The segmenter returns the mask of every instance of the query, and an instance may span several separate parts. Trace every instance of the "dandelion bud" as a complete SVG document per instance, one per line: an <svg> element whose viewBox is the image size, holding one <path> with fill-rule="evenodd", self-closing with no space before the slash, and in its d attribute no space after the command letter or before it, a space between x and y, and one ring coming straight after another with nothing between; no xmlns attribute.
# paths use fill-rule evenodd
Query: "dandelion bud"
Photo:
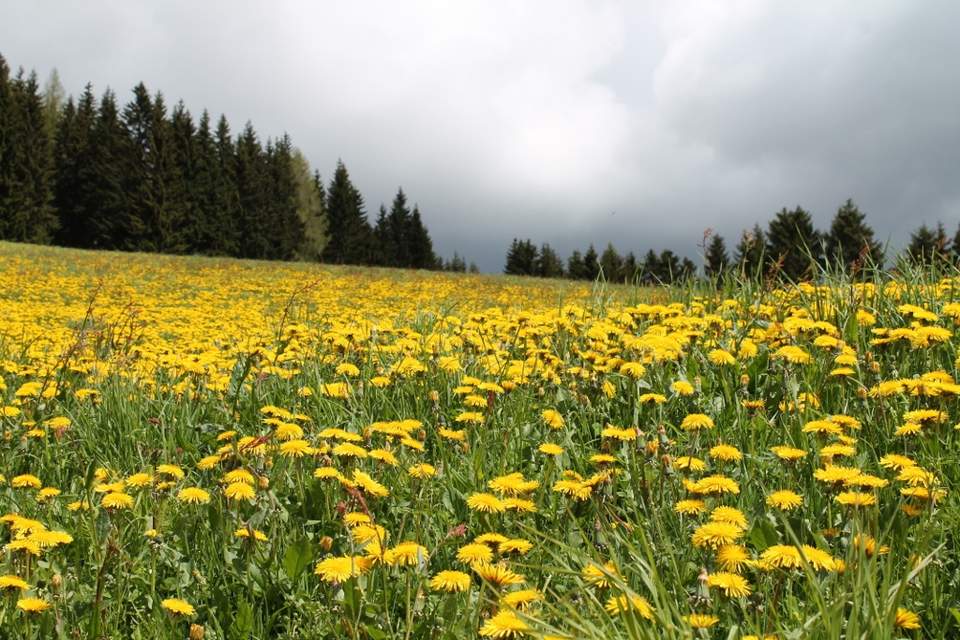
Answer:
<svg viewBox="0 0 960 640"><path fill-rule="evenodd" d="M645 449L647 456L653 456L658 452L659 448L659 442L655 440L650 440L646 442Z"/></svg>
<svg viewBox="0 0 960 640"><path fill-rule="evenodd" d="M332 537L328 536L323 536L319 541L320 546L325 552L329 552L332 547L333 541Z"/></svg>
<svg viewBox="0 0 960 640"><path fill-rule="evenodd" d="M875 373L879 373L881 369L880 363L875 360L870 362L870 368L871 372Z"/></svg>
<svg viewBox="0 0 960 640"><path fill-rule="evenodd" d="M258 479L258 485L260 489L265 490L269 488L269 479L265 476L260 476Z"/></svg>
<svg viewBox="0 0 960 640"><path fill-rule="evenodd" d="M740 382L741 386L747 386L750 382L750 376L747 374L743 374L740 378Z"/></svg>
<svg viewBox="0 0 960 640"><path fill-rule="evenodd" d="M189 631L189 640L203 640L205 634L205 630L203 626L198 624L191 624Z"/></svg>
<svg viewBox="0 0 960 640"><path fill-rule="evenodd" d="M54 590L58 590L62 585L63 579L61 573L55 573L51 579L51 585Z"/></svg>
<svg viewBox="0 0 960 640"><path fill-rule="evenodd" d="M860 387L862 388L858 388L857 393L859 399L864 400L868 397L868 392L866 388Z"/></svg>
<svg viewBox="0 0 960 640"><path fill-rule="evenodd" d="M439 395L438 391L432 389L429 393L429 398L431 402L435 404L439 402Z"/></svg>

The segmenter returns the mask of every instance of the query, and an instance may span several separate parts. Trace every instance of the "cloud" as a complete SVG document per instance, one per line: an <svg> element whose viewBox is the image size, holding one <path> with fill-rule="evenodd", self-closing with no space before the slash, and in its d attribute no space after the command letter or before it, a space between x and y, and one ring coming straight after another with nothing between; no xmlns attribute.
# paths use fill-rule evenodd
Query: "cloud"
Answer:
<svg viewBox="0 0 960 640"><path fill-rule="evenodd" d="M241 5L223 2L10 3L0 30L2 53L12 62L46 72L56 65L69 91L79 92L86 81L114 87L123 99L139 80L192 108L226 113L237 130L249 118L263 136L287 133L326 176L342 156L373 211L401 185L422 209L441 253L461 252L492 271L500 267L505 247L515 234L553 243L562 251L611 240L622 250L668 247L692 257L704 228L713 226L733 242L740 229L770 217L781 206L805 205L824 227L840 202L853 196L882 235L900 242L922 220L960 220L960 185L952 174L960 159L960 86L950 63L960 52L949 28L960 18L960 5L941 3L780 4L748 1L641 4L611 1L535 0L520 2L280 3Z"/></svg>

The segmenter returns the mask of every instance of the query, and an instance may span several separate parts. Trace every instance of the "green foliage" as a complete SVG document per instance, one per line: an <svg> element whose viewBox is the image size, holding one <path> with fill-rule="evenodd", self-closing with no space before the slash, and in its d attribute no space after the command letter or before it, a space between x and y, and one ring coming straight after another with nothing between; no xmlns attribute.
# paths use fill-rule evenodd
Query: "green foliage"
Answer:
<svg viewBox="0 0 960 640"><path fill-rule="evenodd" d="M206 110L197 123L181 101L169 113L161 93L152 96L141 82L120 114L115 95L108 89L98 103L89 84L79 99L67 98L55 70L40 94L35 74L11 76L5 61L0 56L0 239L88 248L235 256L261 259L319 261L432 269L442 267L420 212L410 210L401 189L389 216L375 234L367 221L361 194L350 182L343 163L339 163L328 194L318 175L287 135L263 142L249 121L235 140L226 118L221 115L214 130Z"/></svg>
<svg viewBox="0 0 960 640"><path fill-rule="evenodd" d="M719 279L724 275L730 266L730 258L727 251L725 242L722 236L718 234L713 234L705 254L704 261L704 266L705 276L710 279Z"/></svg>
<svg viewBox="0 0 960 640"><path fill-rule="evenodd" d="M768 224L766 236L766 249L767 255L778 275L791 281L811 278L816 272L816 266L821 256L820 236L813 226L812 220L808 212L797 206L792 212L783 207Z"/></svg>
<svg viewBox="0 0 960 640"><path fill-rule="evenodd" d="M838 265L849 272L866 267L883 268L883 251L881 245L874 238L874 231L865 221L866 217L849 198L838 210L825 237L824 250L824 257L828 265Z"/></svg>

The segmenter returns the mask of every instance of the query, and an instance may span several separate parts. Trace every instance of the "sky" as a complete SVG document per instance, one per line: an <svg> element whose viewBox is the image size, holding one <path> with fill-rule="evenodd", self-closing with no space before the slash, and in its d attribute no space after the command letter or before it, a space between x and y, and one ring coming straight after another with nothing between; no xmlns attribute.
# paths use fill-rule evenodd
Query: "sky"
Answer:
<svg viewBox="0 0 960 640"><path fill-rule="evenodd" d="M263 138L289 134L314 167L328 179L340 157L366 199L370 218L401 187L420 208L439 254L449 258L455 250L487 271L498 271L513 236L551 243L565 257L572 249L612 242L621 252L668 248L698 261L705 229L722 234L732 250L742 229L767 222L781 207L804 206L823 230L846 198L854 198L882 241L901 249L916 226L944 221L951 236L960 221L960 64L960 3L953 0L836 2L531 0L332 2L163 1L71 2L0 0L0 52L11 66L37 70L42 80L56 67L68 93L77 94L91 81L98 94L109 85L124 102L140 80L172 102L181 98L192 112L225 113L237 132L248 119Z"/></svg>

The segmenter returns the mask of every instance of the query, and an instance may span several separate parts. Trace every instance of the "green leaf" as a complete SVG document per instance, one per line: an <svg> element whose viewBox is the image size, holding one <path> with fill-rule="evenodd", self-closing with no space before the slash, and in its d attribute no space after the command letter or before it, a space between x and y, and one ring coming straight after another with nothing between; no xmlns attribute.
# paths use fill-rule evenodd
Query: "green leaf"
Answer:
<svg viewBox="0 0 960 640"><path fill-rule="evenodd" d="M284 554L283 561L283 567L286 574L291 580L296 580L306 569L310 564L313 558L313 551L311 543L306 538L301 538L288 546Z"/></svg>

